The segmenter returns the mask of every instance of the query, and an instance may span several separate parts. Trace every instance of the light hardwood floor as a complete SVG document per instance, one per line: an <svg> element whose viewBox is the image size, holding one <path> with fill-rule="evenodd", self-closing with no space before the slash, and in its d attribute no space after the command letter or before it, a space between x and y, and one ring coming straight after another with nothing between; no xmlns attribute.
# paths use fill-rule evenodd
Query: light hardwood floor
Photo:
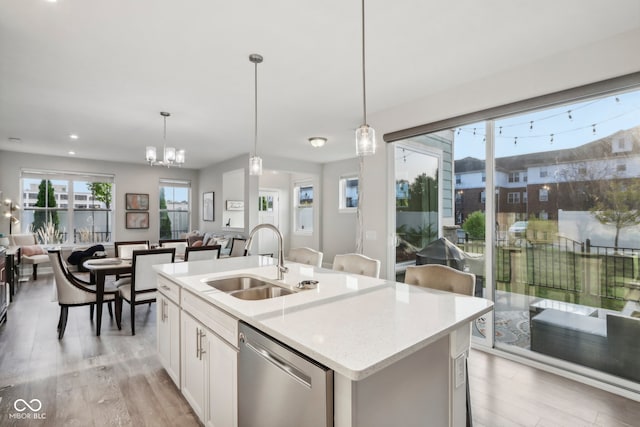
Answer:
<svg viewBox="0 0 640 427"><path fill-rule="evenodd" d="M137 307L136 337L130 335L128 305L123 308L123 329L119 331L105 309L101 337L94 337L94 323L90 321L88 307L70 308L67 329L62 340L57 339L56 329L59 309L56 303L51 302L52 275L43 273L38 280L22 283L8 314L8 323L0 327L0 426L168 426L199 426L197 418L159 363L155 350L155 305ZM472 351L469 361L469 368L474 420L474 426L638 426L640 418L640 404L624 398L483 352ZM14 401L38 399L42 402L41 414L47 414L44 420L15 419Z"/></svg>

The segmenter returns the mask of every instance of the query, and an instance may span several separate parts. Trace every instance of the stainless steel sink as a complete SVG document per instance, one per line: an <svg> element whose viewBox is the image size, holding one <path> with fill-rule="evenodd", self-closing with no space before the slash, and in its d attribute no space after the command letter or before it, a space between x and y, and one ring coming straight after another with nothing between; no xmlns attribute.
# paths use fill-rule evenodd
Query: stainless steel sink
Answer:
<svg viewBox="0 0 640 427"><path fill-rule="evenodd" d="M237 276L205 281L206 284L216 289L226 293L236 298L247 300L261 300L273 298L291 294L296 292L286 288L258 278L250 276Z"/></svg>
<svg viewBox="0 0 640 427"><path fill-rule="evenodd" d="M273 298L282 296L292 294L293 292L287 289L277 286L271 285L267 286L239 291L231 292L230 295L240 299L249 300L260 300Z"/></svg>
<svg viewBox="0 0 640 427"><path fill-rule="evenodd" d="M250 289L265 286L273 286L272 284L263 280L254 277L246 276L238 276L236 277L231 277L207 281L206 284L224 292L230 292Z"/></svg>

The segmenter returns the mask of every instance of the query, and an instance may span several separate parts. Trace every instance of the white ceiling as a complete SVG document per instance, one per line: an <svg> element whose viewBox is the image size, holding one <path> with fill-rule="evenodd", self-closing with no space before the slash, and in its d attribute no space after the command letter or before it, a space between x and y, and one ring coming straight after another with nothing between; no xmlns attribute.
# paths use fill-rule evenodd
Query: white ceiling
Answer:
<svg viewBox="0 0 640 427"><path fill-rule="evenodd" d="M258 66L259 94L259 152L290 158L324 162L354 157L354 131L363 121L360 43L360 0L58 0L57 4L42 0L0 0L0 149L64 156L72 149L77 157L143 163L145 145L162 145L162 111L172 112L167 122L167 143L187 150L187 168L200 168L253 150L253 68L247 57L252 53L262 54L266 60ZM397 106L543 58L638 28L640 24L639 0L537 0L459 0L455 1L415 0L367 0L367 95L369 115ZM306 139L312 136L325 136L330 140L323 149L311 149ZM79 140L68 139L71 133L79 134Z"/></svg>

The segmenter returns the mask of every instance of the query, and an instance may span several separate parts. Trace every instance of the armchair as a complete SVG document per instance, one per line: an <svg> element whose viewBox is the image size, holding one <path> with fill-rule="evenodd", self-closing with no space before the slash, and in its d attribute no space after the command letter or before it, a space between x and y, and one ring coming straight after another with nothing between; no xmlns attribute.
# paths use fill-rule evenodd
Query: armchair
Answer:
<svg viewBox="0 0 640 427"><path fill-rule="evenodd" d="M33 265L32 275L33 279L37 280L37 268L39 264L50 262L47 252L40 246L38 244L35 234L30 233L28 234L14 234L10 235L10 242L11 246L15 246L20 248L18 260L18 264Z"/></svg>

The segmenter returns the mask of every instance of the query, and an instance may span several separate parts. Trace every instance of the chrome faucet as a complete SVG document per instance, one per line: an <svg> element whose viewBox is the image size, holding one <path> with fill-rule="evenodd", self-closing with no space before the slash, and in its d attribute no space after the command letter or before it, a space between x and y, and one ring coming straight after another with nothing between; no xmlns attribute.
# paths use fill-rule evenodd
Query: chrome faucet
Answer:
<svg viewBox="0 0 640 427"><path fill-rule="evenodd" d="M248 252L252 243L253 237L258 230L263 229L271 229L277 235L278 241L278 263L277 267L278 275L277 280L284 280L284 273L288 273L288 268L284 264L284 242L283 236L279 229L273 225L268 223L264 223L256 226L252 229L245 245L245 250L248 254Z"/></svg>

